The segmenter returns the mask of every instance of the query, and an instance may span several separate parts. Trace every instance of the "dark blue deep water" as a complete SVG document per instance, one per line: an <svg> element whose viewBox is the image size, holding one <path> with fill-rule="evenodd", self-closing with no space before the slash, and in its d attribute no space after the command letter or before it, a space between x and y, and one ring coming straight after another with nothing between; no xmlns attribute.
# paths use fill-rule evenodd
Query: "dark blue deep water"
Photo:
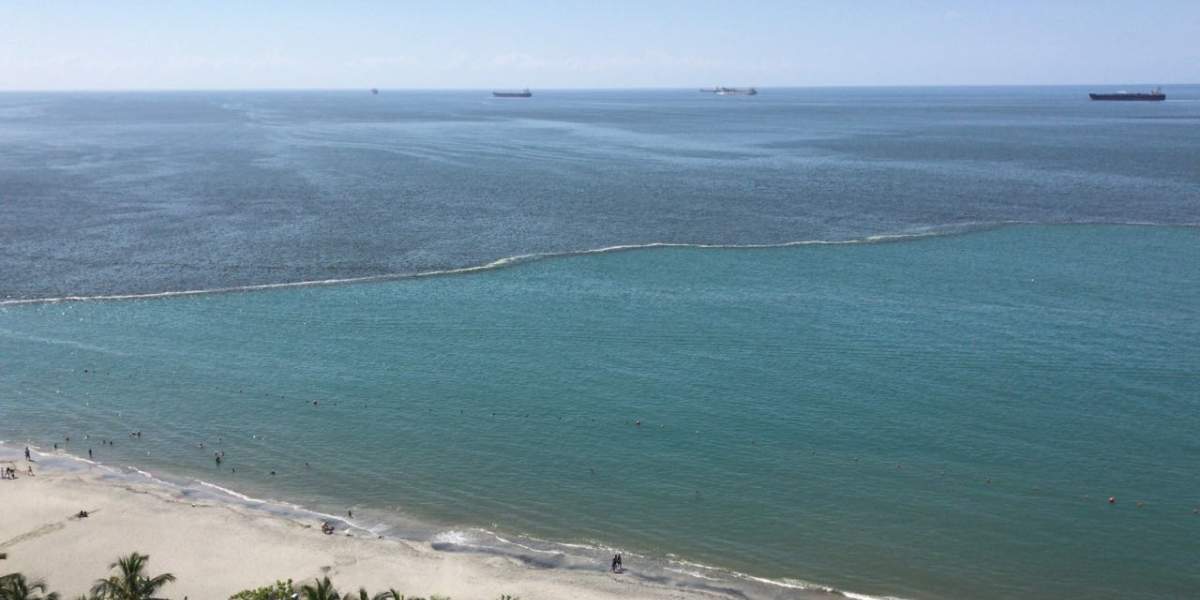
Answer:
<svg viewBox="0 0 1200 600"><path fill-rule="evenodd" d="M530 99L497 99L472 91L2 94L0 105L0 440L86 455L90 438L119 439L96 460L198 489L217 489L334 515L353 507L356 526L454 548L510 553L561 568L601 568L612 551L623 551L630 574L759 598L822 597L830 592L916 599L1185 598L1200 585L1200 156L1200 86L1168 86L1164 103L1089 103L1085 88L791 89L740 98L676 91L537 91Z"/></svg>

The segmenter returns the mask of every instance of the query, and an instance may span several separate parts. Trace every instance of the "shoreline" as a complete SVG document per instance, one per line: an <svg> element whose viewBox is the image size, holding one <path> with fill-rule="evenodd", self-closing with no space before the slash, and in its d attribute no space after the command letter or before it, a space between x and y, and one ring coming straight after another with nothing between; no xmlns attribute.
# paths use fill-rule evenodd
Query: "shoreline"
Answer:
<svg viewBox="0 0 1200 600"><path fill-rule="evenodd" d="M337 522L337 532L323 536L317 513L311 519L234 502L149 479L144 483L70 455L48 455L37 451L28 463L16 448L0 447L0 467L13 467L18 479L0 481L0 501L6 509L0 523L0 552L9 555L0 564L1 574L21 572L30 580L40 579L65 598L85 594L96 580L108 576L110 563L133 552L149 555L148 574L172 573L178 578L162 591L171 598L224 599L240 591L291 579L297 587L327 575L342 594L365 587L370 594L392 588L408 596L447 596L458 600L509 595L527 600L574 598L585 600L613 600L634 597L652 600L751 597L742 590L694 587L652 576L639 576L635 568L612 574L603 566L560 565L564 557L551 557L543 562L449 546L381 536ZM818 590L780 590L782 597L803 596Z"/></svg>

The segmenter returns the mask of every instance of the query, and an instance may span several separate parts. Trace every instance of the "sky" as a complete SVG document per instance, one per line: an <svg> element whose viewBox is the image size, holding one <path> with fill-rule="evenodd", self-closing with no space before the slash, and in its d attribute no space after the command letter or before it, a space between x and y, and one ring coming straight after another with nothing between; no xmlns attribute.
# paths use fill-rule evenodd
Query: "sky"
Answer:
<svg viewBox="0 0 1200 600"><path fill-rule="evenodd" d="M303 0L0 0L0 90L359 89L667 88L753 85L763 87L940 85L1161 84L1200 82L1200 0L811 0L410 0L345 0L322 2Z"/></svg>

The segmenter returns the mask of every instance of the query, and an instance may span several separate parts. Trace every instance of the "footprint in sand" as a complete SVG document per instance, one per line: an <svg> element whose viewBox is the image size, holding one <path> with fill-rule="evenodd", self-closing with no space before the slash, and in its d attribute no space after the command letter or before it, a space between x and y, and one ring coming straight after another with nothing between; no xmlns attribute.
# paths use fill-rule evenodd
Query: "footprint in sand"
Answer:
<svg viewBox="0 0 1200 600"><path fill-rule="evenodd" d="M55 532L64 528L67 525L61 523L53 523L44 525L22 534L16 536L0 544L0 549L6 549L24 542L33 539Z"/></svg>

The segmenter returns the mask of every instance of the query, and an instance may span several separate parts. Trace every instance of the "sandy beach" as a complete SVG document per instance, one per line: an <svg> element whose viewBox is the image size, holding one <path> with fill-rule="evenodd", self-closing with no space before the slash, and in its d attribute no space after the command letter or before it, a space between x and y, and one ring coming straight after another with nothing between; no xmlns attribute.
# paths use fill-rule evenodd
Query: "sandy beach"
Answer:
<svg viewBox="0 0 1200 600"><path fill-rule="evenodd" d="M243 589L260 587L291 578L299 585L327 575L342 594L364 587L372 594L392 587L407 597L448 596L454 600L495 599L504 594L527 600L574 598L586 600L712 598L720 596L704 591L668 588L641 581L630 573L614 574L600 565L593 571L538 568L504 556L438 552L426 544L343 531L323 536L320 522L277 516L259 509L213 500L192 500L176 489L149 482L145 484L103 477L97 468L83 470L47 468L35 453L33 464L9 454L0 463L17 469L18 479L0 481L0 551L9 556L0 563L2 573L23 572L28 578L40 578L65 598L86 593L97 579L108 575L108 564L134 551L149 555L150 575L170 572L178 578L162 590L168 598L222 600Z"/></svg>

